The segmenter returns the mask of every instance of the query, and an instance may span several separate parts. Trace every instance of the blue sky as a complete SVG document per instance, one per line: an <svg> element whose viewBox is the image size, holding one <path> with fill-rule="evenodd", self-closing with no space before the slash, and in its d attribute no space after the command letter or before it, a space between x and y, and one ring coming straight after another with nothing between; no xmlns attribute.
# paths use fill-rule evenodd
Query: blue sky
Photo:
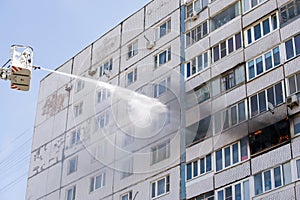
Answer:
<svg viewBox="0 0 300 200"><path fill-rule="evenodd" d="M10 46L14 44L31 45L34 50L34 64L51 69L55 69L123 20L151 1L149 0L133 0L129 1L119 0L110 1L96 0L54 0L50 1L32 0L23 1L11 0L0 0L0 65L4 64L9 58L10 54ZM40 79L41 80L47 73L40 71L33 71L30 92L24 92L11 90L9 81L0 80L0 162L0 200L18 200L25 199L27 175L29 163L29 156L31 149L31 140L33 133Z"/></svg>

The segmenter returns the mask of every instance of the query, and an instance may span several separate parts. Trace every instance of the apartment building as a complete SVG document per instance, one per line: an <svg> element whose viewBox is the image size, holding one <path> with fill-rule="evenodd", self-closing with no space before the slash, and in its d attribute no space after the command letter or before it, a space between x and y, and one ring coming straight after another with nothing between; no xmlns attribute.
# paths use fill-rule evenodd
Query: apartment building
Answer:
<svg viewBox="0 0 300 200"><path fill-rule="evenodd" d="M216 200L300 199L300 108L299 104L300 88L300 0L188 0L184 1L153 0L116 26L62 65L56 71L75 75L70 77L54 73L50 74L41 81L32 148L26 200L80 200L85 199L102 200L197 200L201 199ZM152 98L164 104L165 110L155 109Z"/></svg>

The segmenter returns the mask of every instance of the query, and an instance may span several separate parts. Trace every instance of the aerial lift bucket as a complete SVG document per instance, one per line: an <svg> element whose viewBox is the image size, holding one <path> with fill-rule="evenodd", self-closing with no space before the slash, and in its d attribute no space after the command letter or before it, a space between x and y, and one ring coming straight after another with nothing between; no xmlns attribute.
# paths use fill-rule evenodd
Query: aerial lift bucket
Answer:
<svg viewBox="0 0 300 200"><path fill-rule="evenodd" d="M10 76L11 84L11 88L17 90L28 91L30 87L30 81L31 77L32 65L33 50L32 48L28 46L16 45L12 45L11 48L11 72Z"/></svg>

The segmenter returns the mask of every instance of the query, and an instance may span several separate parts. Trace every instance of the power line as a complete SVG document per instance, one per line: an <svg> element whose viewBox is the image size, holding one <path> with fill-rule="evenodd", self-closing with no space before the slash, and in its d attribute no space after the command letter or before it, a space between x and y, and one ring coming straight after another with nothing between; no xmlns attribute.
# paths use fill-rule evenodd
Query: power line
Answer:
<svg viewBox="0 0 300 200"><path fill-rule="evenodd" d="M4 187L0 188L0 192L3 192L7 190L11 187L20 182L22 179L24 177L28 174L26 173L23 174L17 178L6 185Z"/></svg>

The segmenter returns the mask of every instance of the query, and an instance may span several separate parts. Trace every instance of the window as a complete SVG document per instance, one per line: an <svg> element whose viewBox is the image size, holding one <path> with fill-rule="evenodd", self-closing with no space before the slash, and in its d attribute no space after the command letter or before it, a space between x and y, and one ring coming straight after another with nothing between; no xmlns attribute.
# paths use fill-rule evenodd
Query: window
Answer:
<svg viewBox="0 0 300 200"><path fill-rule="evenodd" d="M74 157L68 160L68 164L67 168L68 166L67 175L68 175L77 171L78 157L77 155L76 157Z"/></svg>
<svg viewBox="0 0 300 200"><path fill-rule="evenodd" d="M104 101L110 97L110 90L105 88L100 89L97 93L97 103L99 103Z"/></svg>
<svg viewBox="0 0 300 200"><path fill-rule="evenodd" d="M218 78L213 79L211 83L212 95L215 96L219 95L219 94L227 91L239 85L245 81L245 76L244 65L241 65L229 71L222 74L221 77L216 77Z"/></svg>
<svg viewBox="0 0 300 200"><path fill-rule="evenodd" d="M223 130L230 128L246 120L247 118L246 102L244 101L243 101L236 104L225 110L221 111L218 112L214 114L214 132L215 134L219 133Z"/></svg>
<svg viewBox="0 0 300 200"><path fill-rule="evenodd" d="M151 163L154 164L166 159L170 157L170 142L168 141L163 143L162 143L156 146L151 148Z"/></svg>
<svg viewBox="0 0 300 200"><path fill-rule="evenodd" d="M76 82L76 92L77 92L81 91L84 87L84 85L85 81L83 80L78 79Z"/></svg>
<svg viewBox="0 0 300 200"><path fill-rule="evenodd" d="M83 110L83 102L81 102L75 105L74 106L74 113L75 117L76 117L82 114Z"/></svg>
<svg viewBox="0 0 300 200"><path fill-rule="evenodd" d="M297 172L297 178L300 179L300 160L299 158L296 162Z"/></svg>
<svg viewBox="0 0 300 200"><path fill-rule="evenodd" d="M169 19L166 21L157 28L156 29L155 36L156 40L160 39L162 37L171 32L171 19Z"/></svg>
<svg viewBox="0 0 300 200"><path fill-rule="evenodd" d="M109 123L109 111L106 111L104 112L98 116L98 121L100 130L101 129L107 127Z"/></svg>
<svg viewBox="0 0 300 200"><path fill-rule="evenodd" d="M219 28L227 23L239 15L240 15L240 2L237 2L229 7L225 10L215 16L211 19L211 31L213 31Z"/></svg>
<svg viewBox="0 0 300 200"><path fill-rule="evenodd" d="M286 59L288 60L300 54L300 34L299 34L295 36L291 39L285 42L286 55Z"/></svg>
<svg viewBox="0 0 300 200"><path fill-rule="evenodd" d="M290 183L291 181L291 168L290 163L287 163L276 167L254 175L254 185L255 195L258 195L273 189Z"/></svg>
<svg viewBox="0 0 300 200"><path fill-rule="evenodd" d="M186 41L186 47L188 47L197 42L208 34L208 22L206 21L202 23L186 33L185 35Z"/></svg>
<svg viewBox="0 0 300 200"><path fill-rule="evenodd" d="M186 78L187 78L193 75L202 71L208 67L209 65L209 61L208 52L205 52L194 58L188 62L187 62L185 66L186 66L186 70L185 75L186 73Z"/></svg>
<svg viewBox="0 0 300 200"><path fill-rule="evenodd" d="M212 135L211 126L211 116L208 116L195 123L186 128L186 145L190 145L203 140L206 138L210 137Z"/></svg>
<svg viewBox="0 0 300 200"><path fill-rule="evenodd" d="M272 32L278 28L278 20L276 12L275 14L270 15L269 17L252 26L244 32L244 35L246 39L246 45L248 45L268 34Z"/></svg>
<svg viewBox="0 0 300 200"><path fill-rule="evenodd" d="M246 181L239 182L221 189L217 191L217 200L250 200L250 193L249 180L244 180Z"/></svg>
<svg viewBox="0 0 300 200"><path fill-rule="evenodd" d="M212 158L211 154L208 155L202 158L186 164L186 179L189 180L193 178L198 177L198 176L206 173L212 171Z"/></svg>
<svg viewBox="0 0 300 200"><path fill-rule="evenodd" d="M97 160L98 161L100 161L107 157L107 145L108 145L106 141L107 140L101 140L103 141L98 141L97 144L96 143L94 147L92 147L92 152L91 152L92 154L91 163L93 163Z"/></svg>
<svg viewBox="0 0 300 200"><path fill-rule="evenodd" d="M261 152L263 152L279 145L290 139L290 128L289 121L285 119L278 122L249 134L249 138L250 148L251 155Z"/></svg>
<svg viewBox="0 0 300 200"><path fill-rule="evenodd" d="M168 175L164 177L151 183L151 197L153 198L158 197L169 192L170 190L170 179L169 175Z"/></svg>
<svg viewBox="0 0 300 200"><path fill-rule="evenodd" d="M258 93L253 96L250 97L250 110L251 115L249 116L253 117L268 110L269 110L269 106L271 103L274 107L279 105L284 102L283 89L282 82L279 82L279 83Z"/></svg>
<svg viewBox="0 0 300 200"><path fill-rule="evenodd" d="M248 80L250 80L258 76L275 67L279 65L280 63L280 56L279 47L275 47L275 48L254 59L247 62L247 68L248 76Z"/></svg>
<svg viewBox="0 0 300 200"><path fill-rule="evenodd" d="M68 189L67 188L66 195L66 200L75 200L76 194L76 186L74 186L72 187Z"/></svg>
<svg viewBox="0 0 300 200"><path fill-rule="evenodd" d="M128 46L128 58L130 58L138 54L138 41L135 41L129 45Z"/></svg>
<svg viewBox="0 0 300 200"><path fill-rule="evenodd" d="M105 183L105 178L106 174L104 173L102 173L93 177L91 177L90 182L90 192L92 192L100 188L104 187Z"/></svg>
<svg viewBox="0 0 300 200"><path fill-rule="evenodd" d="M213 58L213 62L215 62L226 56L242 47L242 44L241 33L237 33L232 37L218 44L212 48Z"/></svg>
<svg viewBox="0 0 300 200"><path fill-rule="evenodd" d="M300 133L300 117L299 116L295 116L297 117L293 118L293 123L294 135L296 135Z"/></svg>
<svg viewBox="0 0 300 200"><path fill-rule="evenodd" d="M123 163L122 169L122 173L121 178L125 178L131 176L133 173L133 158L130 158L126 160Z"/></svg>
<svg viewBox="0 0 300 200"><path fill-rule="evenodd" d="M288 78L289 94L290 95L297 93L300 91L300 73L298 73Z"/></svg>
<svg viewBox="0 0 300 200"><path fill-rule="evenodd" d="M194 197L188 200L214 200L214 191L210 191L212 192L208 192L204 194L202 194L196 197Z"/></svg>
<svg viewBox="0 0 300 200"><path fill-rule="evenodd" d="M107 73L107 71L111 71L112 70L112 66L113 62L112 59L110 59L107 61L99 67L99 76L102 77L104 75L109 75L105 73Z"/></svg>
<svg viewBox="0 0 300 200"><path fill-rule="evenodd" d="M243 0L243 12L246 12L251 9L265 1L266 0Z"/></svg>
<svg viewBox="0 0 300 200"><path fill-rule="evenodd" d="M163 94L169 90L171 82L171 77L167 77L167 78L160 81L159 84L154 84L154 98L161 96Z"/></svg>
<svg viewBox="0 0 300 200"><path fill-rule="evenodd" d="M293 19L300 14L300 1L298 0L292 0L290 1L279 8L280 14L280 18L281 26L287 22L291 21Z"/></svg>
<svg viewBox="0 0 300 200"><path fill-rule="evenodd" d="M164 51L160 53L154 57L155 68L162 65L171 60L171 48L169 48Z"/></svg>
<svg viewBox="0 0 300 200"><path fill-rule="evenodd" d="M71 147L79 143L80 141L80 129L74 131L72 131L70 137L70 147Z"/></svg>
<svg viewBox="0 0 300 200"><path fill-rule="evenodd" d="M191 92L187 93L186 104L187 108L190 108L205 101L210 98L210 96L209 85L205 84L203 84L195 88Z"/></svg>
<svg viewBox="0 0 300 200"><path fill-rule="evenodd" d="M216 150L215 156L216 154L216 171L219 171L229 167L243 161L248 159L248 138L245 137L238 142L231 145L223 148L217 151Z"/></svg>
<svg viewBox="0 0 300 200"><path fill-rule="evenodd" d="M185 11L186 15L186 19L192 16L193 13L198 13L206 7L207 7L208 3L208 0L193 0L191 4L186 5Z"/></svg>
<svg viewBox="0 0 300 200"><path fill-rule="evenodd" d="M132 191L129 192L125 194L121 195L121 200L132 200Z"/></svg>
<svg viewBox="0 0 300 200"><path fill-rule="evenodd" d="M133 83L137 80L137 68L135 68L135 69L128 73L127 74L127 86L131 85Z"/></svg>

